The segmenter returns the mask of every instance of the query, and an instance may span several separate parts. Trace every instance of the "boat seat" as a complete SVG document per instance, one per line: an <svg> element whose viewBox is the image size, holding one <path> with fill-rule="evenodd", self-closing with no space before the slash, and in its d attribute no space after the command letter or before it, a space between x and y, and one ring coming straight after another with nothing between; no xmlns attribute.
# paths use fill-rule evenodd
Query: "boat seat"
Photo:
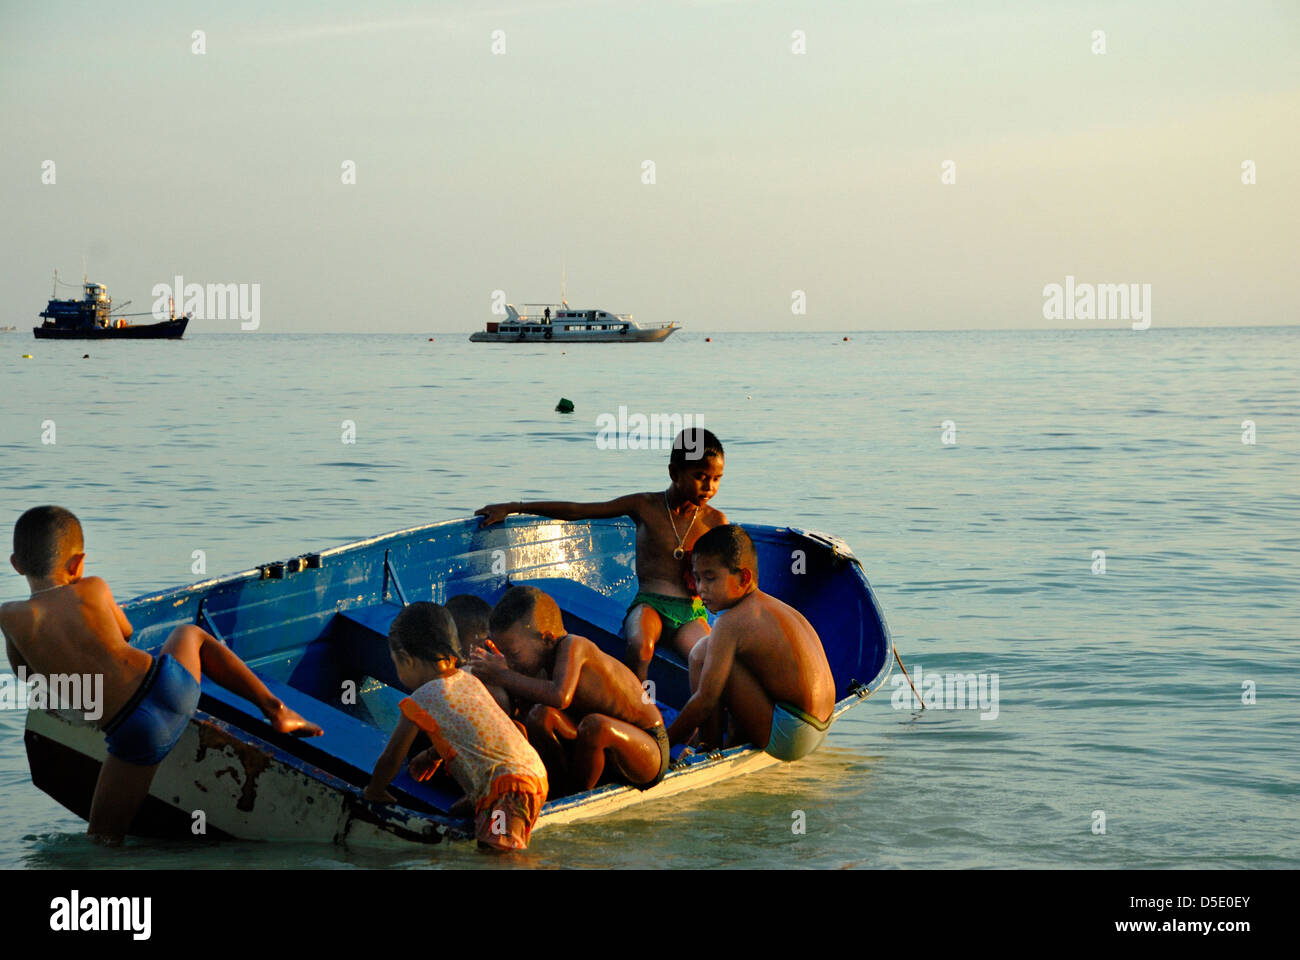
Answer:
<svg viewBox="0 0 1300 960"><path fill-rule="evenodd" d="M358 624L386 638L392 622L402 608L400 604L390 603L382 603L367 607L356 607L341 611L336 615L341 618Z"/></svg>
<svg viewBox="0 0 1300 960"><path fill-rule="evenodd" d="M511 584L532 586L546 593L553 598L565 615L571 615L599 628L615 637L620 636L626 607L615 600L579 582L563 578L538 577L525 579L511 578Z"/></svg>
<svg viewBox="0 0 1300 960"><path fill-rule="evenodd" d="M237 722L264 739L305 759L354 785L363 786L369 781L374 765L386 746L389 734L295 688L258 673L258 677L276 697L305 718L319 724L325 731L321 737L307 738L288 737L272 730L256 706L205 677L202 684L203 709L223 719L235 713L254 722L241 719ZM393 782L391 792L402 802L418 809L426 808L445 813L462 794L458 791L415 781L404 768Z"/></svg>

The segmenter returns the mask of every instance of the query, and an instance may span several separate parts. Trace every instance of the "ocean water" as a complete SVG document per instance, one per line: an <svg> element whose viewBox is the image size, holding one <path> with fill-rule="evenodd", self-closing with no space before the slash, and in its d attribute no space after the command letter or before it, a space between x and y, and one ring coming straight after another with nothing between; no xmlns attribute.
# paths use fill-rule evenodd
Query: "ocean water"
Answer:
<svg viewBox="0 0 1300 960"><path fill-rule="evenodd" d="M680 333L661 345L471 346L462 335L195 335L180 343L49 343L0 334L0 482L6 534L23 508L52 501L75 510L86 528L89 572L106 577L119 599L191 581L192 551L204 550L210 576L411 525L467 515L488 501L599 498L666 485L666 449L599 449L598 415L691 413L719 435L728 452L718 505L734 520L813 527L844 537L862 560L910 672L997 676L998 711L895 708L889 686L848 714L811 758L586 823L540 831L527 854L507 860L479 855L470 844L385 851L283 844L138 842L110 855L85 841L84 824L31 785L22 744L24 713L0 710L0 867L978 867L1300 867L1300 693L1300 376L1300 327L1026 332L722 334ZM25 597L25 583L11 571L0 577L0 599ZM573 415L553 412L560 396L574 400ZM1255 423L1255 443L1242 443L1245 420ZM355 424L355 443L343 443L345 420Z"/></svg>

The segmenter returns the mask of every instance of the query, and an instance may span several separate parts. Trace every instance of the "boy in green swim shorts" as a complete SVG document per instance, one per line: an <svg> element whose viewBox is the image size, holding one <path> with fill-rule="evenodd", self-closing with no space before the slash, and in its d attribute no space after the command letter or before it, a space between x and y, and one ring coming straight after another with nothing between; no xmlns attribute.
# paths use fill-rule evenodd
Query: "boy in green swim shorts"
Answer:
<svg viewBox="0 0 1300 960"><path fill-rule="evenodd" d="M780 760L793 761L815 750L827 734L835 701L835 682L821 642L812 625L794 608L758 589L757 557L752 541L740 526L724 524L699 537L693 552L694 570L704 604L719 614L711 634L694 648L689 659L692 694L669 729L670 743L686 742L698 729L702 745L722 745L722 707L731 714L738 743L755 743Z"/></svg>
<svg viewBox="0 0 1300 960"><path fill-rule="evenodd" d="M722 445L713 433L701 427L682 430L675 439L669 461L670 486L664 491L635 493L602 502L522 502L488 505L476 511L485 526L501 521L511 513L529 513L566 521L630 516L636 524L636 569L639 590L627 612L622 630L627 644L624 661L643 684L656 646L665 639L686 659L696 644L709 633L705 607L697 594L691 569L691 548L703 533L727 522L726 517L707 503L717 492L723 474L724 458Z"/></svg>

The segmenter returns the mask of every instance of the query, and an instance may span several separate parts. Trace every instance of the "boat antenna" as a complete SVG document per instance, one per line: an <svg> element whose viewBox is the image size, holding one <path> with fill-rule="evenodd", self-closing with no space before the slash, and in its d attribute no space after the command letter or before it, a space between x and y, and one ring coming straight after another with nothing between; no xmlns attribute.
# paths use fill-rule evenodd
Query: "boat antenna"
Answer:
<svg viewBox="0 0 1300 960"><path fill-rule="evenodd" d="M562 286L561 303L563 307L567 309L568 307L566 296L566 272L564 264L562 262Z"/></svg>
<svg viewBox="0 0 1300 960"><path fill-rule="evenodd" d="M54 271L54 276L51 299L57 298L57 286L58 282L57 267Z"/></svg>
<svg viewBox="0 0 1300 960"><path fill-rule="evenodd" d="M85 260L85 256L83 253L83 286L87 281L86 264Z"/></svg>

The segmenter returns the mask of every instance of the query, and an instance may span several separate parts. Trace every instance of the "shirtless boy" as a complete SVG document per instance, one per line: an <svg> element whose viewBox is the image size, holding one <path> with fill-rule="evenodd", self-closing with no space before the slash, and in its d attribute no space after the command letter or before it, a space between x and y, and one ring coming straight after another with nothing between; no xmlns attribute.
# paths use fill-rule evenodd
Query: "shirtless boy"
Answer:
<svg viewBox="0 0 1300 960"><path fill-rule="evenodd" d="M99 725L106 735L108 753L97 780L90 811L88 833L97 841L119 844L149 790L159 764L178 741L199 702L201 674L257 705L277 732L311 737L324 732L281 703L234 653L201 629L188 624L174 629L156 656L127 643L133 630L103 578L83 576L85 557L81 525L73 514L58 506L42 506L26 511L15 524L12 566L29 581L30 599L0 605L0 623L10 664L41 675L72 674L102 676L104 701Z"/></svg>
<svg viewBox="0 0 1300 960"><path fill-rule="evenodd" d="M483 648L490 643L488 626L492 608L488 602L472 594L459 594L449 598L445 605L455 622L463 667L471 673L475 672L470 662L475 650ZM507 715L513 718L514 710L509 696L501 686L487 685L488 691Z"/></svg>
<svg viewBox="0 0 1300 960"><path fill-rule="evenodd" d="M671 743L685 742L698 727L703 741L720 743L721 725L720 706L726 706L735 724L739 742L752 742L780 760L793 761L815 750L827 734L835 700L835 684L822 644L813 627L796 609L758 589L756 553L751 539L740 526L722 525L698 539L693 554L694 571L702 597L709 610L720 613L708 638L697 646L690 658L691 696L668 731Z"/></svg>
<svg viewBox="0 0 1300 960"><path fill-rule="evenodd" d="M526 717L530 742L539 751L557 789L591 790L601 778L607 758L628 783L645 790L661 782L669 765L668 739L661 714L628 668L586 638L566 633L559 608L551 597L531 586L515 586L507 591L494 609L490 623L491 637L504 656L482 649L476 657L475 672L484 682L502 685L514 698L535 704ZM571 753L561 741L573 743Z"/></svg>
<svg viewBox="0 0 1300 960"><path fill-rule="evenodd" d="M695 644L709 632L705 611L690 576L691 549L701 533L727 522L726 517L707 503L717 492L723 473L724 459L722 446L715 435L701 427L682 430L674 441L669 464L670 487L663 491L636 493L597 503L555 502L521 502L488 505L475 512L485 517L483 526L498 522L512 513L530 513L564 521L629 516L636 524L636 568L639 590L627 612L623 626L626 648L625 661L639 680L644 683L656 645L665 638L687 659Z"/></svg>

